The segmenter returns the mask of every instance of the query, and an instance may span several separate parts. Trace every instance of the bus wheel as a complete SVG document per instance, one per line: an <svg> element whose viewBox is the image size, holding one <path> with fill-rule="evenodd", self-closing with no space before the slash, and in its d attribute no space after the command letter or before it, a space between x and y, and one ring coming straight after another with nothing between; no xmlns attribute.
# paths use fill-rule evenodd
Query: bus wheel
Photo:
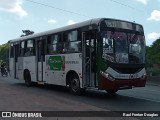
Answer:
<svg viewBox="0 0 160 120"><path fill-rule="evenodd" d="M119 90L106 90L108 94L114 94Z"/></svg>
<svg viewBox="0 0 160 120"><path fill-rule="evenodd" d="M80 88L80 82L78 76L76 74L72 74L74 75L71 75L69 85L70 92L76 95L81 95L83 90Z"/></svg>
<svg viewBox="0 0 160 120"><path fill-rule="evenodd" d="M25 73L24 78L26 86L30 87L32 85L30 73L28 71L26 72Z"/></svg>

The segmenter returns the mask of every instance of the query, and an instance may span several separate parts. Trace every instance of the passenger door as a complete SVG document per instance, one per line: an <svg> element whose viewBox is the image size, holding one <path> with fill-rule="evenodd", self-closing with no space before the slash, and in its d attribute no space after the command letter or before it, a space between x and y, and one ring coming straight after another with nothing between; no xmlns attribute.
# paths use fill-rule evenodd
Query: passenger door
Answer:
<svg viewBox="0 0 160 120"><path fill-rule="evenodd" d="M14 50L14 62L13 66L14 70L14 78L17 78L18 76L17 72L18 74L18 51L19 45L17 44L13 46L15 47L13 48Z"/></svg>
<svg viewBox="0 0 160 120"><path fill-rule="evenodd" d="M37 79L39 82L43 82L44 80L44 74L45 68L44 70L45 58L45 43L46 45L45 41L47 40L43 39L41 40L37 40L36 47L36 55L37 61L36 59L37 63Z"/></svg>
<svg viewBox="0 0 160 120"><path fill-rule="evenodd" d="M90 32L86 31L88 32L83 32L82 35L82 44L83 60L83 74L84 78L83 85L89 87L96 87L97 85L96 75L97 77L96 72L96 45L97 41L96 36L96 31L88 31Z"/></svg>

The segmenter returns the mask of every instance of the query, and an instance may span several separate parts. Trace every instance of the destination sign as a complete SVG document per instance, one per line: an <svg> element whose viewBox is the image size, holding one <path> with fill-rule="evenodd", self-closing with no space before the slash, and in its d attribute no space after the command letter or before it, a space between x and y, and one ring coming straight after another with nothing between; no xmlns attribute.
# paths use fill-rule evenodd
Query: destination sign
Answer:
<svg viewBox="0 0 160 120"><path fill-rule="evenodd" d="M105 23L107 27L121 28L131 30L135 30L141 32L143 32L143 30L142 26L135 23L136 24L132 23L123 21L113 20L105 20Z"/></svg>

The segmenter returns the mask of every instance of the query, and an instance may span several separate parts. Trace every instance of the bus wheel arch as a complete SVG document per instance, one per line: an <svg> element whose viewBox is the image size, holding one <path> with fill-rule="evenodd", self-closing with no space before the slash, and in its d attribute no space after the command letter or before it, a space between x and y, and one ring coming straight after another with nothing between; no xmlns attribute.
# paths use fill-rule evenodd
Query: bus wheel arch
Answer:
<svg viewBox="0 0 160 120"><path fill-rule="evenodd" d="M72 70L68 72L66 78L66 85L69 85L69 88L70 92L76 95L81 95L82 94L84 90L80 87L80 80L78 74L74 71Z"/></svg>
<svg viewBox="0 0 160 120"><path fill-rule="evenodd" d="M25 81L26 86L28 86L28 87L32 85L30 72L27 68L26 70L25 68L23 76Z"/></svg>

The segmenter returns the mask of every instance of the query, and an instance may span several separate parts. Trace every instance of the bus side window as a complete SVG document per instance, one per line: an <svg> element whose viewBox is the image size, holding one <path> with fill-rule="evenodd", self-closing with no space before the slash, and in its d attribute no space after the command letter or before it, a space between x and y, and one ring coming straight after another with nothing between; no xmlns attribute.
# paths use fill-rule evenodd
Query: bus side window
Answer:
<svg viewBox="0 0 160 120"><path fill-rule="evenodd" d="M35 43L34 45L34 40L29 40L25 43L27 44L26 47L25 56L30 56L34 55L34 47Z"/></svg>
<svg viewBox="0 0 160 120"><path fill-rule="evenodd" d="M72 31L71 30L68 34L68 43L69 41L68 46L68 51L71 52L80 52L81 51L81 39L80 39L78 37L78 31L76 30ZM80 40L80 41L77 40L79 39Z"/></svg>
<svg viewBox="0 0 160 120"><path fill-rule="evenodd" d="M63 49L63 44L59 42L57 45L57 53L62 53Z"/></svg>
<svg viewBox="0 0 160 120"><path fill-rule="evenodd" d="M63 38L62 42L63 46L62 53L64 53L68 52L68 46L69 48L68 39L68 33L66 32L64 33L63 34Z"/></svg>
<svg viewBox="0 0 160 120"><path fill-rule="evenodd" d="M52 36L48 36L47 39L47 54L50 54L50 49L51 39L50 41L51 37Z"/></svg>
<svg viewBox="0 0 160 120"><path fill-rule="evenodd" d="M50 35L52 36L48 36L47 41L48 41L47 44L47 53L50 54L54 54L58 52L58 47L57 47L59 39L59 35Z"/></svg>
<svg viewBox="0 0 160 120"><path fill-rule="evenodd" d="M20 43L20 54L19 54L21 57L24 56L25 50L25 42L23 41L21 42Z"/></svg>

